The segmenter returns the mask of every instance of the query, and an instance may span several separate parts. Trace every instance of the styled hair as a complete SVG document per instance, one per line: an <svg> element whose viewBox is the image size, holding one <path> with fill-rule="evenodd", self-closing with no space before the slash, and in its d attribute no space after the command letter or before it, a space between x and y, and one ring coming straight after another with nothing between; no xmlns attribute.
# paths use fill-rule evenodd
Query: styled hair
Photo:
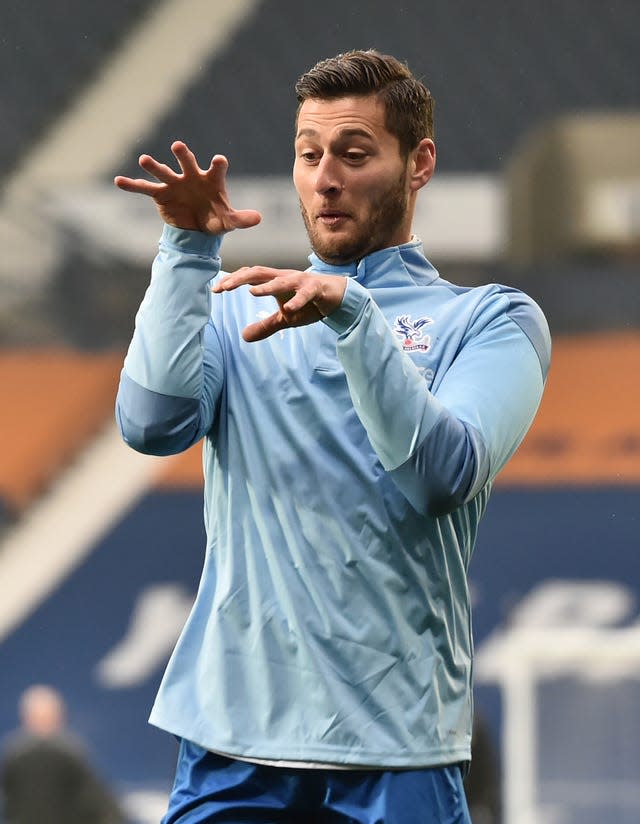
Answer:
<svg viewBox="0 0 640 824"><path fill-rule="evenodd" d="M309 99L331 100L349 96L363 96L376 95L385 108L385 128L398 138L401 152L406 155L425 137L434 138L433 117L434 101L428 88L412 74L407 65L392 56L372 50L352 50L321 61L300 77L295 87L298 104L298 115L303 102Z"/></svg>

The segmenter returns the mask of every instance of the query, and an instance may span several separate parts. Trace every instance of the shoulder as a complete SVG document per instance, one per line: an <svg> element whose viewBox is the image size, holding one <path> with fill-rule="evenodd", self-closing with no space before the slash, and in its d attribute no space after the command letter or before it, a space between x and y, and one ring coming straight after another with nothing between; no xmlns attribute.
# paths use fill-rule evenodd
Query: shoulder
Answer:
<svg viewBox="0 0 640 824"><path fill-rule="evenodd" d="M529 330L533 336L549 336L549 328L542 309L530 296L516 288L497 283L493 283L477 286L459 286L440 277L427 288L433 294L438 295L439 302L455 307L455 311L463 318L467 318L470 324L485 324L499 317L507 317L520 326L525 333Z"/></svg>
<svg viewBox="0 0 640 824"><path fill-rule="evenodd" d="M498 284L493 284L494 291L506 302L505 315L518 326L524 335L528 338L536 352L543 368L545 375L548 369L551 353L551 337L548 323L542 309L530 296L518 289Z"/></svg>
<svg viewBox="0 0 640 824"><path fill-rule="evenodd" d="M551 353L551 336L546 318L540 306L528 295L519 289L497 283L465 288L451 286L457 304L466 306L466 311L461 313L468 318L467 336L472 339L481 334L484 336L497 335L514 328L528 339L536 353L544 374L548 371Z"/></svg>

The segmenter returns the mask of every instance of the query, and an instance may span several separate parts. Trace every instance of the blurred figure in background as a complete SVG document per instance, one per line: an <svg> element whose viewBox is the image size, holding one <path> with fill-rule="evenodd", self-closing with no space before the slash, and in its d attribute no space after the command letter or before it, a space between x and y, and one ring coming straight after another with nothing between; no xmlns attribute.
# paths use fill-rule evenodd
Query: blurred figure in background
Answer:
<svg viewBox="0 0 640 824"><path fill-rule="evenodd" d="M474 713L471 747L472 756L470 769L464 780L464 786L470 813L473 824L501 824L501 790L500 769L497 754L492 740L490 731L484 718L476 709Z"/></svg>
<svg viewBox="0 0 640 824"><path fill-rule="evenodd" d="M25 690L19 701L20 729L9 738L4 748L0 770L0 789L4 824L120 824L124 820L115 799L90 765L83 745L66 730L66 707L62 696L50 686L34 685Z"/></svg>

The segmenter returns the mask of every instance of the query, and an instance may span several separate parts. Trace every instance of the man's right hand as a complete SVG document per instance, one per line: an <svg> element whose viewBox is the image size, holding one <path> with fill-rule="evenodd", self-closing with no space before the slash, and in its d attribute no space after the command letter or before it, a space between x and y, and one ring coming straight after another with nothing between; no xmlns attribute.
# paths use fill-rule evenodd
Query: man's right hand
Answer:
<svg viewBox="0 0 640 824"><path fill-rule="evenodd" d="M172 144L171 149L180 167L179 172L147 155L140 155L139 164L144 171L155 177L158 182L121 176L115 176L114 183L122 190L146 195L153 198L159 213L164 222L179 228L199 231L210 234L220 234L238 228L249 228L258 224L261 219L260 213L254 210L236 210L230 205L226 189L227 158L221 155L214 155L208 170L200 168L192 151L180 140Z"/></svg>

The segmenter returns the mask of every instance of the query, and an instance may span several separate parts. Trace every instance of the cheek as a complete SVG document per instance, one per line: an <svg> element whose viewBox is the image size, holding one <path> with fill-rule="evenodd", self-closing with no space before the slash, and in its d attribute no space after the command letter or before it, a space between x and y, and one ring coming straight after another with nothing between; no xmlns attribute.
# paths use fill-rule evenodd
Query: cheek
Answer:
<svg viewBox="0 0 640 824"><path fill-rule="evenodd" d="M313 194L308 187L298 181L294 180L294 184L300 205L305 212L309 211L311 207Z"/></svg>
<svg viewBox="0 0 640 824"><path fill-rule="evenodd" d="M296 190L301 197L304 192L309 192L313 185L311 170L302 166L295 162L293 168L293 183Z"/></svg>
<svg viewBox="0 0 640 824"><path fill-rule="evenodd" d="M398 187L398 176L389 174L387 169L376 174L372 173L353 180L353 191L356 192L362 201L366 201L370 203L377 202L384 198L393 190Z"/></svg>
<svg viewBox="0 0 640 824"><path fill-rule="evenodd" d="M357 200L361 212L367 215L377 211L389 195L389 189L386 185L381 185L379 181L376 181L371 184L361 187L353 194Z"/></svg>

